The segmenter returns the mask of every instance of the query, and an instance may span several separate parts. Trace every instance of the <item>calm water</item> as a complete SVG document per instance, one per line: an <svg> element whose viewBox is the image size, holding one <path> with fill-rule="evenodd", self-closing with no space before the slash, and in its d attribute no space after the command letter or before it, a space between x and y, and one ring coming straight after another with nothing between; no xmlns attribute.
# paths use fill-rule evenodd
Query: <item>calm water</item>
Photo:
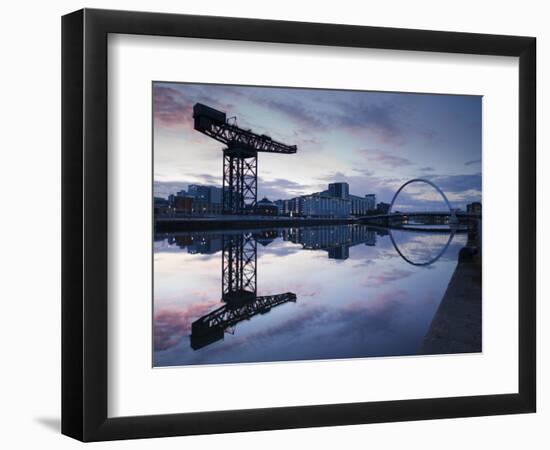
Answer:
<svg viewBox="0 0 550 450"><path fill-rule="evenodd" d="M466 235L457 233L447 247L449 234L393 230L390 236L387 231L358 225L332 226L222 232L197 232L157 235L154 247L154 366L348 358L416 354L440 302L457 263L458 252L466 243Z"/></svg>

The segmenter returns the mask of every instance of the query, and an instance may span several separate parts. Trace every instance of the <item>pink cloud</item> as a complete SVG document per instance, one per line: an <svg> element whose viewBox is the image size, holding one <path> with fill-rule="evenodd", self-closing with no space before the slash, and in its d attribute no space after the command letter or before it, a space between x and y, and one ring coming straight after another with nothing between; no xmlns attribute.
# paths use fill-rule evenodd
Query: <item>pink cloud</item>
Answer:
<svg viewBox="0 0 550 450"><path fill-rule="evenodd" d="M190 334L192 322L198 318L208 313L214 307L220 305L219 301L211 300L193 304L183 308L171 307L162 308L155 312L154 317L154 328L153 332L154 338L154 351L165 350L177 344L183 336Z"/></svg>
<svg viewBox="0 0 550 450"><path fill-rule="evenodd" d="M155 125L161 125L169 127L192 127L193 123L192 112L192 105L185 95L175 89L163 86L153 86L153 112Z"/></svg>
<svg viewBox="0 0 550 450"><path fill-rule="evenodd" d="M400 304L405 301L408 295L408 292L402 289L391 289L391 290L383 292L363 300L359 300L351 303L346 306L345 311L350 312L365 312L369 314L383 314L394 309Z"/></svg>
<svg viewBox="0 0 550 450"><path fill-rule="evenodd" d="M408 277L414 273L407 270L393 270L391 271L384 272L377 274L370 274L367 278L367 280L362 284L367 287L380 287L393 282L401 280Z"/></svg>

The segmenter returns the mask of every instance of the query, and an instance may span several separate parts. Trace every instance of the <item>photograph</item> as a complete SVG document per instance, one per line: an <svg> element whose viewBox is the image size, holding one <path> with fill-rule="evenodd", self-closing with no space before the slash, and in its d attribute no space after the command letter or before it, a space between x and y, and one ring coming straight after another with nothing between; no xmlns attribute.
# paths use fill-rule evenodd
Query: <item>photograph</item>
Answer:
<svg viewBox="0 0 550 450"><path fill-rule="evenodd" d="M482 352L482 96L263 86L250 86L160 81L152 81L153 174L153 367L325 360Z"/></svg>

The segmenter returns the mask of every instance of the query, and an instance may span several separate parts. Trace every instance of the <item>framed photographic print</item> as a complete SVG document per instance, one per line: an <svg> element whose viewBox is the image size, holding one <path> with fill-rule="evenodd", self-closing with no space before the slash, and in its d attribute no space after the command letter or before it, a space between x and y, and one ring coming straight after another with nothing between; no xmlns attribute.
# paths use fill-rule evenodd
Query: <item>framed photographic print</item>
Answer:
<svg viewBox="0 0 550 450"><path fill-rule="evenodd" d="M535 320L535 135L535 38L523 37L86 9L62 17L63 168L62 433L84 441L92 441L535 412L536 401Z"/></svg>

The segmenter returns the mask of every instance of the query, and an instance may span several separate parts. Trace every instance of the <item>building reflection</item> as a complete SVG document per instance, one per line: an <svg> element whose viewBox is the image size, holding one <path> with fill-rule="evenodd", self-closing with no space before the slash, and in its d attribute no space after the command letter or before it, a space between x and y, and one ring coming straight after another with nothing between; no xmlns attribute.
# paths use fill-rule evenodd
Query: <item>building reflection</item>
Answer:
<svg viewBox="0 0 550 450"><path fill-rule="evenodd" d="M211 255L222 252L229 258L226 263L233 261L240 261L239 256L242 250L244 258L254 242L254 251L250 253L256 255L258 243L265 248L279 238L298 245L304 250L326 251L329 259L344 260L349 258L350 248L359 245L374 247L377 242L377 237L389 236L396 252L406 261L411 263L410 258L403 254L393 236L391 229L364 225L339 225L333 226L302 227L244 231L240 230L232 230L197 232L190 232L172 235L155 235L155 241L162 241L167 240L168 244L175 245L191 254L198 254ZM438 249L425 249L433 252L433 258L429 258L427 263L412 263L418 265L430 265L439 259L446 251L456 233L466 232L470 234L476 232L477 227L469 226L467 230L432 230L439 235L446 234L448 238L445 245ZM399 232L413 235L422 232L412 229L400 229ZM241 243L244 235L245 240ZM246 275L245 270L242 275Z"/></svg>
<svg viewBox="0 0 550 450"><path fill-rule="evenodd" d="M292 228L288 229L283 232L283 239L296 244L301 244L303 249L308 250L324 250L328 252L328 258L333 259L344 260L349 258L349 248L357 245L364 244L368 246L376 246L377 230L368 226L358 225L341 225L339 226L330 226L299 228Z"/></svg>
<svg viewBox="0 0 550 450"><path fill-rule="evenodd" d="M192 349L197 350L224 339L225 333L234 333L237 325L242 321L249 320L256 316L269 313L272 309L289 302L297 302L296 293L287 292L263 296L257 296L257 260L258 246L266 247L278 239L300 245L303 250L326 251L329 259L344 260L349 258L351 247L358 245L376 246L378 236L385 236L389 234L393 244L396 244L389 230L365 225L327 226L243 231L233 230L182 233L177 235L157 235L155 241L167 240L170 245L176 245L191 254L213 255L221 252L222 277L221 296L222 305L194 321L191 327L190 344ZM437 253L434 262L447 250L448 243ZM407 261L409 260L396 248L397 252Z"/></svg>
<svg viewBox="0 0 550 450"><path fill-rule="evenodd" d="M245 232L241 230L231 230L204 232L197 232L166 236L158 235L155 240L162 240L167 239L168 243L187 250L191 254L214 254L224 250L224 239L228 242L234 242L237 248L236 236L249 235L253 237L255 242L265 247L270 245L276 238L281 238L285 241L300 245L305 250L326 250L330 259L347 259L349 255L349 248L358 245L375 246L377 236L384 236L388 234L388 230L374 228L363 225L340 225L338 226L326 226L299 228L295 228L260 230Z"/></svg>

